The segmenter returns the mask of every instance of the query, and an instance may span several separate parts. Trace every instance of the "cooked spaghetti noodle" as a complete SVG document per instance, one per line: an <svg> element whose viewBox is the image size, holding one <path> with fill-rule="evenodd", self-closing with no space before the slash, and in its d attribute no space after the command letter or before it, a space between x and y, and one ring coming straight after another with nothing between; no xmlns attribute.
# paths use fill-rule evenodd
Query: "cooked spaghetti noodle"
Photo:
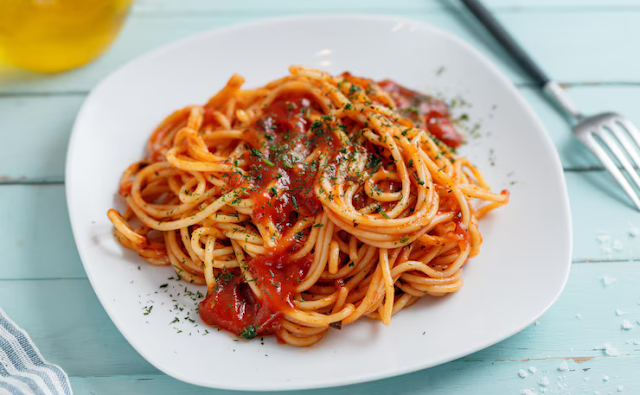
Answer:
<svg viewBox="0 0 640 395"><path fill-rule="evenodd" d="M207 286L209 292L198 308L203 321L247 338L270 334L291 345L307 346L319 341L330 328L340 328L365 316L389 324L392 316L425 296L443 296L462 287L462 268L468 258L478 255L481 239L477 222L485 213L508 202L508 192L493 193L476 167L454 154L453 147L460 143L444 103L384 80L381 84L346 73L335 77L320 71L292 65L290 75L256 89L240 89L245 80L237 74L203 106L190 106L172 113L156 128L147 145L147 158L130 166L122 175L119 192L129 208L122 215L113 209L107 212L119 241L153 265L171 265L182 280Z"/></svg>

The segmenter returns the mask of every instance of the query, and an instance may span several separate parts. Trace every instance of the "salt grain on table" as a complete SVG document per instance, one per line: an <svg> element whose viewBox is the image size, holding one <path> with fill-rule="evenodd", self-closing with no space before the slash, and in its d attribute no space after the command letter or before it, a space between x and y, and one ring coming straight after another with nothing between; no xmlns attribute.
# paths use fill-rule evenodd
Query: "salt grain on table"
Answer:
<svg viewBox="0 0 640 395"><path fill-rule="evenodd" d="M606 275L602 277L602 281L603 287L606 287L611 285L617 281L617 279L613 277L607 276Z"/></svg>
<svg viewBox="0 0 640 395"><path fill-rule="evenodd" d="M533 366L529 367L528 369L531 373L535 374L537 370L537 368Z"/></svg>
<svg viewBox="0 0 640 395"><path fill-rule="evenodd" d="M608 235L603 235L605 234L596 236L596 240L597 240L600 246L600 250L602 254L608 255L611 254L612 250L611 245L611 237Z"/></svg>
<svg viewBox="0 0 640 395"><path fill-rule="evenodd" d="M603 351L605 355L611 356L615 356L619 355L619 353L617 349L613 347L608 343L606 343L605 342Z"/></svg>
<svg viewBox="0 0 640 395"><path fill-rule="evenodd" d="M563 361L557 369L559 370L557 371L565 371L569 369L568 365L566 361Z"/></svg>
<svg viewBox="0 0 640 395"><path fill-rule="evenodd" d="M526 378L528 374L527 373L524 369L519 369L518 374L521 378Z"/></svg>
<svg viewBox="0 0 640 395"><path fill-rule="evenodd" d="M621 326L622 329L627 331L632 329L633 327L633 326L628 320L624 320Z"/></svg>
<svg viewBox="0 0 640 395"><path fill-rule="evenodd" d="M613 250L617 251L621 251L623 249L623 245L621 241L619 240L614 240L613 245Z"/></svg>

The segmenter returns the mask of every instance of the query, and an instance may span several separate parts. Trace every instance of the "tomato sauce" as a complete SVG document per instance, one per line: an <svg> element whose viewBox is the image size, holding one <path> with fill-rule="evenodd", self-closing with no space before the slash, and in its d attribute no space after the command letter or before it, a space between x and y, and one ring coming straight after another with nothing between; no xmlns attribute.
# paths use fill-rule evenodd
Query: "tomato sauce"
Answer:
<svg viewBox="0 0 640 395"><path fill-rule="evenodd" d="M278 319L283 313L293 308L293 297L297 285L305 278L313 257L309 255L297 260L289 260L289 252L272 253L256 257L249 262L249 269L253 276L256 285L263 294L262 301L257 300L249 286L240 275L233 272L226 272L218 276L218 284L199 305L199 313L203 321L208 324L228 331L242 337L249 338L273 333L279 328Z"/></svg>
<svg viewBox="0 0 640 395"><path fill-rule="evenodd" d="M245 332L245 337L248 337L247 333L252 333L252 337L273 332L277 319L267 304L261 304L255 297L248 284L244 283L240 276L231 271L218 277L230 276L228 279L218 279L218 285L214 288L213 292L209 292L205 300L199 304L199 313L203 321L209 325L221 328L240 336Z"/></svg>
<svg viewBox="0 0 640 395"><path fill-rule="evenodd" d="M295 260L290 258L290 252L272 252L262 256L258 256L251 261L250 269L256 279L256 284L263 294L263 302L268 305L271 311L280 312L285 312L293 308L293 297L296 288L306 276L314 256L309 254L299 259Z"/></svg>
<svg viewBox="0 0 640 395"><path fill-rule="evenodd" d="M244 154L243 158L248 164L247 176L231 175L230 183L233 188L243 188L245 197L251 196L255 203L252 221L259 223L271 220L282 234L296 223L297 219L313 216L323 210L312 188L318 171L318 162L306 163L302 161L319 147L333 158L336 154L334 149L336 143L330 129L330 120L311 122L309 115L313 110L321 113L321 109L312 97L302 92L287 92L274 100L261 118L247 130L257 147ZM313 257L309 255L294 261L289 256L303 244L307 236L300 234L287 249L276 248L248 261L248 267L255 280L255 284L262 292L262 301L257 301L248 284L242 281L239 274L223 273L217 286L200 305L199 312L204 322L247 338L276 332L278 328L278 318L285 312L293 308L293 295L298 284L305 278Z"/></svg>
<svg viewBox="0 0 640 395"><path fill-rule="evenodd" d="M303 161L318 148L328 160L330 172L336 172L337 163L357 150L367 155L367 168L374 171L391 160L380 155L375 147L355 146L339 147L336 130L340 127L345 133L349 125L337 125L333 117L324 115L321 107L309 93L292 91L280 95L263 112L263 116L245 131L250 134L253 148L243 154L242 161L247 164L245 174L228 174L230 188L243 190L241 198L251 197L254 201L253 222L260 223L272 222L283 236L300 218L312 217L322 211L322 205L316 196L313 186L319 171L319 160ZM268 249L266 254L248 260L247 266L262 294L262 299L258 300L238 270L220 273L217 279L217 285L200 304L199 313L204 322L246 338L275 333L278 329L281 315L294 307L293 300L296 287L306 276L313 259L313 254L294 261L290 256L302 246L307 237L308 231L290 237L285 243L281 238L276 248ZM380 84L392 96L405 116L417 123L450 146L456 147L462 140L451 124L446 103L409 90L388 80ZM380 188L386 192L397 192L401 186L396 181L381 181ZM363 207L367 198L362 192L355 197L355 207ZM463 240L466 236L457 229L448 236ZM352 81L359 85L372 81ZM205 119L205 125L211 118L207 113ZM356 184L360 179L347 179ZM385 99L371 96L376 101ZM185 116L177 113L175 119Z"/></svg>
<svg viewBox="0 0 640 395"><path fill-rule="evenodd" d="M298 215L291 215L296 213L303 217L309 217L321 212L322 207L313 190L313 185L318 169L318 161L306 163L302 161L318 147L331 154L335 145L334 137L328 128L328 124L317 122L311 122L308 116L311 110L320 111L319 107L310 95L300 92L289 92L279 97L271 103L264 116L253 125L250 132L256 136L256 142L262 137L261 147L245 154L245 158L249 163L249 175L235 184L245 187L256 203L254 211L254 221L261 222L269 218L282 231L294 224ZM311 129L312 138L307 137ZM274 180L276 185L268 187Z"/></svg>
<svg viewBox="0 0 640 395"><path fill-rule="evenodd" d="M434 136L452 148L456 148L463 143L463 137L456 131L451 121L449 109L447 105L444 101L425 95L404 87L390 80L384 80L378 84L384 90L388 92L395 102L398 108L403 115Z"/></svg>

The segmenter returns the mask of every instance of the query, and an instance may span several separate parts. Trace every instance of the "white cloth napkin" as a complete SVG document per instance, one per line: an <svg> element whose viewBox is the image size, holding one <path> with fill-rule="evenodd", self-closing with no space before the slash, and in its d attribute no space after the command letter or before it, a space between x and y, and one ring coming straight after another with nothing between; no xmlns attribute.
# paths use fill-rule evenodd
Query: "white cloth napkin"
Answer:
<svg viewBox="0 0 640 395"><path fill-rule="evenodd" d="M0 307L0 394L23 395L72 395L71 385L65 372L58 366L47 362L26 332L17 326Z"/></svg>

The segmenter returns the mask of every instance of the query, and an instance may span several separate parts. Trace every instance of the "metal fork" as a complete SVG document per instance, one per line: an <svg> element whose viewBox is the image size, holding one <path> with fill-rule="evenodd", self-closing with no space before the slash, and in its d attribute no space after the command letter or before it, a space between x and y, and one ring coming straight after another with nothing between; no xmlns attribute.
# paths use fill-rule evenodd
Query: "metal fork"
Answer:
<svg viewBox="0 0 640 395"><path fill-rule="evenodd" d="M640 168L640 131L627 119L616 113L603 113L590 116L583 116L571 101L566 93L557 82L552 81L518 44L484 6L477 0L461 0L465 5L487 29L498 42L512 55L514 59L534 80L545 94L549 98L569 116L573 119L573 133L599 160L632 200L636 207L640 211L640 198L628 180L615 162L616 161L622 166L636 186L640 189L640 177L635 167Z"/></svg>

